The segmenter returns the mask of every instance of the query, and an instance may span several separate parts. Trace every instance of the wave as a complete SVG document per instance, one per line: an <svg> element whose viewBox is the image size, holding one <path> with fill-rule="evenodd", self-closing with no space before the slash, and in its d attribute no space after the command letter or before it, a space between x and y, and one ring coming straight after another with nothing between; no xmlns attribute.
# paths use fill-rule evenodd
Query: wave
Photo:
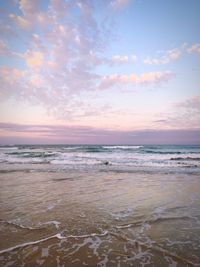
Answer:
<svg viewBox="0 0 200 267"><path fill-rule="evenodd" d="M9 152L11 153L6 153L7 155L11 155L18 156L26 158L41 158L52 157L57 155L57 153L49 152Z"/></svg>
<svg viewBox="0 0 200 267"><path fill-rule="evenodd" d="M15 150L20 149L18 147L14 146L0 146L0 150Z"/></svg>
<svg viewBox="0 0 200 267"><path fill-rule="evenodd" d="M11 173L19 172L28 173L33 171L29 169L11 169L7 170L9 169L3 169L5 170L0 170L0 174L4 174Z"/></svg>
<svg viewBox="0 0 200 267"><path fill-rule="evenodd" d="M5 221L1 220L0 223L8 225L11 225L17 228L25 229L30 230L40 230L44 228L40 226L41 227L33 227L22 225L22 224L10 221Z"/></svg>
<svg viewBox="0 0 200 267"><path fill-rule="evenodd" d="M57 229L58 229L61 223L58 221L49 221L42 223L40 222L38 226L33 227L24 225L13 221L8 221L0 220L0 223L4 224L11 225L18 228L30 230L41 230L45 228L45 225L51 225L53 224L56 228Z"/></svg>
<svg viewBox="0 0 200 267"><path fill-rule="evenodd" d="M0 254L4 254L5 253L10 252L17 249L26 247L30 245L33 245L38 244L42 242L44 242L51 239L55 238L60 239L64 239L67 237L64 237L59 233L56 234L42 239L41 239L34 241L32 241L20 244L6 249L0 251Z"/></svg>
<svg viewBox="0 0 200 267"><path fill-rule="evenodd" d="M182 168L181 164L185 165L190 163L185 161L200 161L200 147L197 147L198 149L191 148L179 147L178 146L171 148L167 146L156 146L126 145L82 145L76 146L70 145L72 146L35 146L33 150L30 146L24 146L23 148L19 146L20 150L10 151L11 150L0 151L0 163L11 164L30 164L36 166L38 164L61 165L67 168L73 167L74 168L90 167L99 168L107 166L107 170L112 167L117 169L122 168L144 168L157 167L162 168L167 167ZM195 166L190 166L190 168L197 167ZM10 165L8 169L11 169Z"/></svg>
<svg viewBox="0 0 200 267"><path fill-rule="evenodd" d="M182 216L178 217L158 217L147 220L144 220L140 221L140 220L133 222L127 223L129 224L116 225L115 228L120 229L135 227L139 227L145 225L150 226L155 223L159 223L164 222L178 220L187 220L191 219L191 217L185 216Z"/></svg>
<svg viewBox="0 0 200 267"><path fill-rule="evenodd" d="M108 233L108 231L104 231L103 233L93 233L82 235L71 235L65 236L61 235L64 233L58 233L54 235L41 239L34 241L32 241L24 243L11 247L10 247L6 249L0 250L0 254L2 254L10 252L17 249L26 247L32 245L38 244L49 240L55 238L59 239L60 240L70 238L85 238L97 236L106 236Z"/></svg>
<svg viewBox="0 0 200 267"><path fill-rule="evenodd" d="M46 161L38 160L32 158L29 160L22 160L18 159L12 160L8 161L10 160L1 161L2 164L2 162L7 163L12 165L13 164L23 164L21 165L26 164L32 164L30 165L34 164L38 165L36 164L50 164L50 161Z"/></svg>
<svg viewBox="0 0 200 267"><path fill-rule="evenodd" d="M59 151L67 151L67 153L74 152L83 152L94 153L103 152L105 151L103 147L101 146L88 146L84 145L82 146L72 146L60 148L61 150Z"/></svg>
<svg viewBox="0 0 200 267"><path fill-rule="evenodd" d="M67 153L74 152L79 152L94 153L105 152L105 150L103 146L88 146L85 145L81 146L74 146L64 147L61 149L67 151Z"/></svg>
<svg viewBox="0 0 200 267"><path fill-rule="evenodd" d="M45 225L49 225L53 224L56 228L57 229L59 229L61 222L55 220L46 222L38 224L42 226Z"/></svg>
<svg viewBox="0 0 200 267"><path fill-rule="evenodd" d="M200 158L198 157L176 157L174 158L170 158L170 160L179 161L200 161Z"/></svg>
<svg viewBox="0 0 200 267"><path fill-rule="evenodd" d="M141 153L142 152L146 154L151 154L166 155L180 155L195 154L200 154L200 153L199 149L198 151L188 151L190 150L186 151L169 151L165 150L167 151L163 150L162 151L160 150L153 150L145 149L141 149Z"/></svg>
<svg viewBox="0 0 200 267"><path fill-rule="evenodd" d="M184 152L186 153L179 151L159 151L155 150L143 149L142 151L148 154L148 153L151 154L157 154L166 155L170 154L168 155L173 154L171 155L176 154L188 154L188 152Z"/></svg>
<svg viewBox="0 0 200 267"><path fill-rule="evenodd" d="M135 145L133 146L129 145L125 146L119 145L117 146L103 146L103 148L108 149L120 149L125 150L129 149L127 150L132 149L138 149L144 147L142 146L136 146Z"/></svg>
<svg viewBox="0 0 200 267"><path fill-rule="evenodd" d="M125 146L121 145L103 145L105 146L98 145L92 146L88 146L82 145L84 146L75 146L63 147L62 149L68 152L80 152L93 153L110 152L118 150L136 150L141 148L144 146L133 146L129 145Z"/></svg>
<svg viewBox="0 0 200 267"><path fill-rule="evenodd" d="M35 164L46 163L50 163L50 159L54 157L54 155L50 155L46 154L47 155L37 154L36 155L33 153L21 153L13 152L15 153L10 153L0 154L0 161L1 163L16 164Z"/></svg>
<svg viewBox="0 0 200 267"><path fill-rule="evenodd" d="M82 235L69 235L65 238L84 238L93 237L97 236L100 237L108 235L108 231L104 231L103 233L93 233Z"/></svg>
<svg viewBox="0 0 200 267"><path fill-rule="evenodd" d="M200 146L168 146L162 145L164 146L143 146L143 148L141 148L141 152L152 154L187 154L199 154L200 152Z"/></svg>

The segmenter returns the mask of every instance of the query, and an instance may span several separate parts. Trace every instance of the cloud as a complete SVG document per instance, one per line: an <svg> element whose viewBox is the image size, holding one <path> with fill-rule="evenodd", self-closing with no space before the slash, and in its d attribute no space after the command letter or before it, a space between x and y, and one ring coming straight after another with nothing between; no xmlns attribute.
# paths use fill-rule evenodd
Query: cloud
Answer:
<svg viewBox="0 0 200 267"><path fill-rule="evenodd" d="M27 65L29 68L38 69L43 65L44 61L44 56L42 52L36 51L32 51L28 50L24 55L25 60Z"/></svg>
<svg viewBox="0 0 200 267"><path fill-rule="evenodd" d="M6 43L2 40L0 40L0 55L6 57L4 56L9 57L16 56L17 54L9 49Z"/></svg>
<svg viewBox="0 0 200 267"><path fill-rule="evenodd" d="M134 55L129 56L125 55L116 55L112 57L111 63L120 64L135 63L137 60L137 56L133 54Z"/></svg>
<svg viewBox="0 0 200 267"><path fill-rule="evenodd" d="M137 56L133 54L131 56L131 62L135 63L137 60Z"/></svg>
<svg viewBox="0 0 200 267"><path fill-rule="evenodd" d="M112 2L111 0L111 5L114 10L118 10L123 8L127 6L130 2L130 0L113 0Z"/></svg>
<svg viewBox="0 0 200 267"><path fill-rule="evenodd" d="M10 54L10 52L6 44L4 44L6 43L1 40L0 41L0 55L3 56L8 56L6 55Z"/></svg>
<svg viewBox="0 0 200 267"><path fill-rule="evenodd" d="M0 35L3 40L3 38L5 39L9 39L13 37L18 37L18 35L11 25L7 25L3 24L5 23L3 19L0 19Z"/></svg>
<svg viewBox="0 0 200 267"><path fill-rule="evenodd" d="M10 15L11 21L19 28L18 31L22 34L24 39L18 39L19 46L26 47L25 51L21 52L20 58L28 66L21 76L16 82L16 74L17 68L10 68L10 74L15 73L8 78L8 68L1 69L1 82L9 93L8 95L18 98L19 94L32 103L37 103L47 107L55 106L57 110L64 110L68 111L74 95L78 95L82 92L86 92L94 89L99 76L95 71L96 67L103 63L100 55L104 46L104 33L99 27L94 16L94 7L91 1L79 0L68 2L64 0L51 0L45 10L41 11L40 7L41 1L31 1L24 0L19 2L18 7L22 10L22 15L14 14ZM0 50L4 56L11 54L4 42L0 42ZM29 30L29 34L24 34L24 30ZM73 12L77 13L76 20L74 17ZM18 73L23 72L19 68ZM5 21L11 23L9 19Z"/></svg>
<svg viewBox="0 0 200 267"><path fill-rule="evenodd" d="M16 24L17 25L22 29L27 30L27 31L30 30L32 25L30 21L20 16L14 14L10 14L10 16L9 16Z"/></svg>
<svg viewBox="0 0 200 267"><path fill-rule="evenodd" d="M23 84L22 83L25 73L24 71L20 71L19 69L6 67L0 67L0 79L1 85L0 96L1 100L2 98L4 99L14 95L18 95L18 97L21 93L21 88L23 88Z"/></svg>
<svg viewBox="0 0 200 267"><path fill-rule="evenodd" d="M197 95L193 97L181 102L176 104L177 107L188 108L188 109L192 109L196 110L200 112L200 95Z"/></svg>
<svg viewBox="0 0 200 267"><path fill-rule="evenodd" d="M195 53L199 55L200 55L200 43L195 43L197 44L194 44L186 50L188 51L186 52L191 53Z"/></svg>
<svg viewBox="0 0 200 267"><path fill-rule="evenodd" d="M187 129L177 130L172 129L164 130L153 129L133 130L125 131L119 130L115 130L85 126L56 125L42 125L20 124L4 123L0 123L0 134L2 143L10 143L11 140L17 143L26 143L28 139L28 143L63 143L80 144L84 143L91 144L118 144L116 143L125 144L193 144L200 144L200 129L195 129L185 130Z"/></svg>
<svg viewBox="0 0 200 267"><path fill-rule="evenodd" d="M143 61L144 64L149 65L162 65L167 64L174 61L178 60L181 56L182 54L186 52L190 54L193 53L200 54L200 44L198 43L194 44L189 47L188 46L186 43L184 43L178 48L173 48L175 49L168 50L165 52L159 52L160 56L156 57L146 57Z"/></svg>
<svg viewBox="0 0 200 267"><path fill-rule="evenodd" d="M198 129L200 124L200 95L195 95L197 96L192 97L180 102L174 103L175 104L171 106L170 112L168 111L165 113L158 115L156 115L156 117L160 117L162 118L153 122L155 122L161 126L175 128L183 129L184 128L189 128Z"/></svg>
<svg viewBox="0 0 200 267"><path fill-rule="evenodd" d="M164 71L166 72L151 72L142 74L138 81L138 82L142 84L146 84L150 83L159 84L167 81L173 77L174 75L173 73L169 71Z"/></svg>
<svg viewBox="0 0 200 267"><path fill-rule="evenodd" d="M161 120L156 120L153 122L158 123L167 123L168 121L164 119L159 119Z"/></svg>
<svg viewBox="0 0 200 267"><path fill-rule="evenodd" d="M25 17L27 15L32 15L38 12L39 11L40 3L43 1L39 0L33 0L35 1L29 0L20 0L19 3L19 7L23 13Z"/></svg>
<svg viewBox="0 0 200 267"><path fill-rule="evenodd" d="M22 30L30 31L47 28L53 23L53 18L49 12L41 11L42 0L33 0L35 1L29 0L20 0L18 4L17 4L22 13L22 15L12 14L14 13L9 14L9 18Z"/></svg>
<svg viewBox="0 0 200 267"><path fill-rule="evenodd" d="M61 118L67 119L76 117L89 116L88 106L93 114L100 113L100 109L104 110L103 105L96 106L90 99L92 92L101 94L102 90L108 89L114 86L125 85L146 85L155 86L168 81L173 75L169 71L164 72L144 73L140 75L132 74L111 74L104 77L99 70L103 65L112 66L112 64L129 64L134 63L137 59L136 55L116 55L111 59L106 59L105 56L108 45L108 33L105 29L104 24L105 22L95 17L95 1L83 0L66 1L64 0L52 0L48 2L41 8L42 1L23 0L16 3L16 9L20 9L4 21L5 27L12 26L16 31L19 36L17 40L20 51L18 55L20 63L18 67L13 67L7 68L3 66L0 70L0 76L1 80L0 97L4 99L11 97L18 100L25 101L33 105L39 105L55 116ZM7 47L7 42L0 42L0 51L7 56L14 55L14 51ZM122 8L129 1L114 1L115 5ZM77 99L82 101L81 107L77 103ZM12 66L16 66L16 62L13 59ZM82 99L87 97L87 101Z"/></svg>
<svg viewBox="0 0 200 267"><path fill-rule="evenodd" d="M153 86L166 82L168 82L174 75L173 73L169 71L164 71L166 72L153 72L143 73L139 76L133 73L129 75L124 75L116 74L105 76L102 80L100 86L100 88L104 89L117 85L124 85L128 84L135 85L155 85Z"/></svg>
<svg viewBox="0 0 200 267"><path fill-rule="evenodd" d="M145 63L143 64L152 65L158 65L167 64L180 58L181 54L181 50L177 48L174 49L170 50L169 50L162 56L158 58L153 58L149 57L145 58L143 62Z"/></svg>
<svg viewBox="0 0 200 267"><path fill-rule="evenodd" d="M112 57L112 61L115 63L128 63L129 59L128 56L124 56L116 55Z"/></svg>

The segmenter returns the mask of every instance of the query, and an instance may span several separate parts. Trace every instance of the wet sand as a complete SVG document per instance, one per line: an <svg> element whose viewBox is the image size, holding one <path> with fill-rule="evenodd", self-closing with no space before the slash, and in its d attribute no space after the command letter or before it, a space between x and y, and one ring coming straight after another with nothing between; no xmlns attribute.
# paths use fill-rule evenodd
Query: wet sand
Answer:
<svg viewBox="0 0 200 267"><path fill-rule="evenodd" d="M1 266L146 266L200 266L200 216L199 212L200 198L200 180L198 174L157 173L135 172L119 172L109 169L97 170L75 170L57 171L14 171L0 174L1 187L0 198L1 204L0 219L0 258Z"/></svg>

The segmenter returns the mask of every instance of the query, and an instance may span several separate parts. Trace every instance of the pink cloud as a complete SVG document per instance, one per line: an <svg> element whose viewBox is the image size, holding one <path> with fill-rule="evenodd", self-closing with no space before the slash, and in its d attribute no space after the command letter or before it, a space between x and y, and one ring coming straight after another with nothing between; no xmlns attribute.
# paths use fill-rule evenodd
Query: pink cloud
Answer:
<svg viewBox="0 0 200 267"><path fill-rule="evenodd" d="M38 12L39 11L40 3L43 1L39 0L33 0L35 1L29 0L20 0L19 3L19 7L25 16L28 15L32 15Z"/></svg>
<svg viewBox="0 0 200 267"><path fill-rule="evenodd" d="M22 124L0 123L0 130L1 144L18 143L18 144L29 143L41 143L45 144L52 143L62 144L66 143L75 144L200 144L200 129L192 129L188 130L184 129L180 130L170 129L166 130L158 129L128 130L130 131L115 130L85 126L57 125L40 125Z"/></svg>
<svg viewBox="0 0 200 267"><path fill-rule="evenodd" d="M111 5L114 10L118 10L123 8L127 6L130 2L130 0L113 0L112 2L111 0Z"/></svg>
<svg viewBox="0 0 200 267"><path fill-rule="evenodd" d="M94 114L101 109L102 105L96 106L91 104L90 96L91 92L100 93L102 89L108 89L114 86L125 85L146 85L155 86L169 80L174 75L168 71L162 72L144 73L140 75L132 74L113 74L102 77L97 68L104 64L111 65L111 59L105 59L104 57L107 45L107 33L99 22L98 23L94 15L94 10L95 6L93 1L79 0L70 1L60 0L51 0L45 10L40 10L40 5L42 1L37 1L23 0L18 3L18 7L22 10L22 15L15 14L11 14L11 20L18 32L24 36L26 44L26 49L18 55L26 67L23 71L17 68L1 69L1 77L2 91L2 96L12 97L23 101L27 101L31 104L35 104L40 105L53 114L67 118L75 116L79 117L84 116L89 113L87 105ZM120 64L136 62L137 57L134 55L117 55L112 59ZM77 109L77 99L81 98L88 96L88 103L82 103L81 107ZM117 1L113 2L121 7L129 3L127 1ZM7 50L5 43L1 43L0 46L4 54ZM74 10L77 11L78 16L74 20ZM23 40L19 39L20 44L24 45ZM24 35L24 29L29 30ZM79 112L81 108L86 112Z"/></svg>
<svg viewBox="0 0 200 267"><path fill-rule="evenodd" d="M32 25L30 21L29 20L24 18L20 16L18 16L14 14L10 14L10 18L16 23L17 27L18 25L21 29L26 30L30 30Z"/></svg>
<svg viewBox="0 0 200 267"><path fill-rule="evenodd" d="M161 114L156 114L156 117L160 117L159 121L157 118L156 123L157 123L161 126L165 126L177 129L181 129L188 128L198 129L200 124L200 95L195 95L197 96L192 97L180 102L174 103L171 107L170 111L166 111L165 113Z"/></svg>
<svg viewBox="0 0 200 267"><path fill-rule="evenodd" d="M166 82L173 77L174 77L174 74L170 71L165 71L163 72L153 72L145 73L141 75L138 81L138 83L145 84L151 83L158 84L165 82Z"/></svg>
<svg viewBox="0 0 200 267"><path fill-rule="evenodd" d="M171 50L169 50L162 56L157 58L153 58L149 57L145 58L143 62L145 63L143 64L152 65L158 65L167 64L180 58L182 52L181 49L175 48Z"/></svg>
<svg viewBox="0 0 200 267"><path fill-rule="evenodd" d="M174 75L173 73L169 71L164 71L166 72L153 72L143 73L139 76L135 74L125 75L116 74L105 76L102 80L100 84L100 88L104 89L117 85L130 84L137 85L135 84L142 85L156 85L161 83L166 82L171 79Z"/></svg>
<svg viewBox="0 0 200 267"><path fill-rule="evenodd" d="M25 73L24 71L21 71L15 68L4 67L0 67L0 77L1 85L0 96L1 98L5 98L9 97L13 95L19 95L21 90L20 88L23 87L22 83Z"/></svg>
<svg viewBox="0 0 200 267"><path fill-rule="evenodd" d="M113 63L117 64L121 64L134 63L137 61L137 56L133 54L133 55L130 56L126 55L117 55L113 56L111 60L111 64Z"/></svg>
<svg viewBox="0 0 200 267"><path fill-rule="evenodd" d="M198 109L200 113L200 95L197 95L184 101L176 104L179 107L189 108L194 109Z"/></svg>
<svg viewBox="0 0 200 267"><path fill-rule="evenodd" d="M116 55L112 57L112 61L115 63L128 63L129 59L128 56L124 56Z"/></svg>
<svg viewBox="0 0 200 267"><path fill-rule="evenodd" d="M4 56L8 56L10 53L10 51L4 41L0 40L0 55Z"/></svg>
<svg viewBox="0 0 200 267"><path fill-rule="evenodd" d="M190 47L187 49L188 53L195 53L200 55L200 43L195 43L197 44L194 44Z"/></svg>
<svg viewBox="0 0 200 267"><path fill-rule="evenodd" d="M72 2L68 1L68 2L64 0L51 0L50 2L50 6L53 11L53 14L57 17L61 17L61 18L66 16L67 15L68 17L71 7L73 6Z"/></svg>
<svg viewBox="0 0 200 267"><path fill-rule="evenodd" d="M38 51L34 51L28 50L24 55L25 60L28 67L30 68L37 69L41 69L39 68L43 65L44 61L44 54L42 52Z"/></svg>

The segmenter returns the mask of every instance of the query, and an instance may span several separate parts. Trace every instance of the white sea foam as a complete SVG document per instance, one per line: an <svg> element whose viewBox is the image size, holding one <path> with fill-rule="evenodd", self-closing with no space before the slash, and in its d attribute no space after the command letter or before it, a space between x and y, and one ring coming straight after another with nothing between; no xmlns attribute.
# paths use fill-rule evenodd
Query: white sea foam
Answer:
<svg viewBox="0 0 200 267"><path fill-rule="evenodd" d="M14 250L25 247L31 245L40 244L38 243L44 242L51 239L55 238L60 239L64 239L67 237L63 237L60 233L53 235L45 238L34 241L24 243L8 248L0 251L0 255L1 254L13 251Z"/></svg>
<svg viewBox="0 0 200 267"><path fill-rule="evenodd" d="M138 149L144 147L142 146L130 146L132 145L128 146L123 146L117 145L119 146L103 146L103 148L108 149Z"/></svg>
<svg viewBox="0 0 200 267"><path fill-rule="evenodd" d="M132 227L134 224L128 224L126 225L122 225L114 226L118 229L124 229Z"/></svg>
<svg viewBox="0 0 200 267"><path fill-rule="evenodd" d="M59 227L61 223L61 222L54 220L46 222L38 224L43 226L44 225L51 225L51 224L55 225L56 229L59 229Z"/></svg>
<svg viewBox="0 0 200 267"><path fill-rule="evenodd" d="M108 235L108 231L103 231L105 232L98 234L100 233L93 233L82 235L69 235L66 237L71 238L85 238L98 236L99 237Z"/></svg>
<svg viewBox="0 0 200 267"><path fill-rule="evenodd" d="M111 213L111 214L114 218L118 220L121 219L129 217L132 213L133 215L133 209L131 208L126 209L128 210L123 210L115 213Z"/></svg>
<svg viewBox="0 0 200 267"><path fill-rule="evenodd" d="M52 224L57 228L55 229L59 229L59 227L61 223L61 222L54 220L45 222L41 222L37 225L39 226L32 227L32 226L25 225L16 221L17 220L11 221L7 221L1 220L0 223L3 223L12 225L23 229L32 230L39 230L43 228L43 226L48 225L52 225Z"/></svg>
<svg viewBox="0 0 200 267"><path fill-rule="evenodd" d="M16 221L5 221L1 220L0 222L3 223L15 226L23 229L32 230L40 230L41 228L41 226L32 227L30 226L24 225Z"/></svg>
<svg viewBox="0 0 200 267"><path fill-rule="evenodd" d="M58 147L54 146L46 148L47 147L34 147L26 146L22 147L16 152L12 152L12 149L18 149L18 147L1 147L0 162L11 164L41 164L50 163L53 165L62 165L66 168L69 167L78 168L95 166L94 167L102 166L105 161L113 164L105 164L107 165L111 165L118 168L120 167L124 168L125 167L129 168L142 167L152 168L156 167L163 168L163 167L172 169L172 167L179 170L184 167L193 168L200 167L200 152L200 148L173 147L163 146L155 146L125 145L106 145L104 146L68 146Z"/></svg>
<svg viewBox="0 0 200 267"><path fill-rule="evenodd" d="M164 256L164 258L167 262L169 264L168 267L176 267L177 266L177 262L175 262L172 258L168 256Z"/></svg>
<svg viewBox="0 0 200 267"><path fill-rule="evenodd" d="M10 247L6 249L1 250L0 253L1 254L5 253L10 252L17 249L26 247L30 245L33 245L41 243L54 238L61 239L59 240L70 238L84 238L95 237L99 237L106 236L108 233L108 231L105 231L105 232L98 234L100 233L93 233L82 235L72 235L64 236L60 233L58 233L54 235L41 239L34 241L32 241L24 243L11 247ZM51 221L46 223L59 223L55 221Z"/></svg>
<svg viewBox="0 0 200 267"><path fill-rule="evenodd" d="M173 241L168 238L166 238L167 244L165 245L169 246L180 245L188 244L192 244L192 242L188 240L189 241Z"/></svg>
<svg viewBox="0 0 200 267"><path fill-rule="evenodd" d="M14 146L12 147L11 145L10 147L8 146L0 146L0 150L16 150L20 148Z"/></svg>

